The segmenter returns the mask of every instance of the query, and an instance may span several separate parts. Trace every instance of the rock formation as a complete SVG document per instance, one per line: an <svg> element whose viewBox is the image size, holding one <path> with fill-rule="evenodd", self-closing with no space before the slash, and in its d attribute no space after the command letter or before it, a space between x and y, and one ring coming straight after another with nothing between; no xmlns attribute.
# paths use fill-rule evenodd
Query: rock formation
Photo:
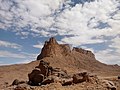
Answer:
<svg viewBox="0 0 120 90"><path fill-rule="evenodd" d="M65 86L66 85L71 85L73 83L78 84L76 83L81 83L87 81L85 82L89 82L90 78L89 74L86 72L77 73L75 74L71 77L68 75L66 71L59 68L54 68L49 65L50 64L46 62L42 60L41 59L39 66L37 66L29 75L28 73L29 83L31 85L44 85L49 84L54 82L58 82L62 84L61 85Z"/></svg>
<svg viewBox="0 0 120 90"><path fill-rule="evenodd" d="M72 51L75 51L80 53L83 54L87 55L87 56L95 58L95 56L91 51L87 50L85 50L81 48L74 47Z"/></svg>
<svg viewBox="0 0 120 90"><path fill-rule="evenodd" d="M50 41L45 41L44 47L42 49L40 54L38 55L37 60L39 60L45 57L52 57L56 56L57 58L57 56L62 57L63 56L64 57L72 53L73 51L78 52L82 54L86 55L90 57L93 57L94 59L94 55L91 51L85 50L81 48L77 48L75 47L71 50L69 45L67 44L58 44L55 38L53 37L52 37L48 40Z"/></svg>
<svg viewBox="0 0 120 90"><path fill-rule="evenodd" d="M64 78L68 77L67 72L64 72L66 71L59 69L61 68L54 68L49 65L50 64L46 62L42 60L41 60L39 65L35 67L35 68L29 75L28 73L29 80L29 84L32 85L43 85L51 83L55 81L55 77L56 79L57 77L60 78Z"/></svg>
<svg viewBox="0 0 120 90"><path fill-rule="evenodd" d="M48 84L54 82L60 82L63 86L65 85L69 85L73 83L79 83L87 81L89 81L89 76L87 72L77 73L74 74L69 76L66 70L61 69L63 68L50 66L50 62L49 64L48 62L44 60L44 58L49 57L55 58L56 57L62 58L69 57L73 57L71 56L75 53L74 52L82 54L87 56L91 58L94 58L94 54L90 51L79 48L75 48L74 46L73 50L71 50L69 45L67 44L58 44L54 37L53 37L48 40L50 41L45 41L44 47L42 48L41 53L42 54L38 55L37 60L40 60L40 64L37 66L35 68L29 75L28 73L29 80L29 84L34 85L43 85Z"/></svg>

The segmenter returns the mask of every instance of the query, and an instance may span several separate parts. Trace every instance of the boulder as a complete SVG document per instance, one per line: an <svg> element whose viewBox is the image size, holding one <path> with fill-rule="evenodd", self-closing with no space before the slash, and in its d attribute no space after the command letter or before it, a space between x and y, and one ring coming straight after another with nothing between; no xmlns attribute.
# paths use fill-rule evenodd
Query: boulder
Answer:
<svg viewBox="0 0 120 90"><path fill-rule="evenodd" d="M22 84L27 82L25 81L20 81L17 79L15 79L12 84L13 85L17 85Z"/></svg>
<svg viewBox="0 0 120 90"><path fill-rule="evenodd" d="M41 71L37 69L33 69L35 70L32 70L32 72L28 74L29 81L33 81L33 80L36 75L41 73Z"/></svg>
<svg viewBox="0 0 120 90"><path fill-rule="evenodd" d="M107 89L108 87L108 90L116 90L116 87L112 81L107 80L103 80L103 81L106 86Z"/></svg>
<svg viewBox="0 0 120 90"><path fill-rule="evenodd" d="M49 77L45 79L41 82L41 85L44 85L49 84L54 82L54 78L50 77Z"/></svg>
<svg viewBox="0 0 120 90"><path fill-rule="evenodd" d="M81 83L85 81L89 81L89 77L87 72L81 72L83 73L78 73L73 75L73 83L77 84L75 83Z"/></svg>
<svg viewBox="0 0 120 90"><path fill-rule="evenodd" d="M120 76L118 76L118 79L120 79Z"/></svg>
<svg viewBox="0 0 120 90"><path fill-rule="evenodd" d="M42 60L41 60L39 65L37 66L36 67L29 75L28 73L29 80L29 84L33 85L37 85L41 84L43 80L47 78L49 76L52 69L51 65L50 67L49 64L49 63Z"/></svg>
<svg viewBox="0 0 120 90"><path fill-rule="evenodd" d="M18 85L20 81L17 79L15 79L12 84L13 85Z"/></svg>
<svg viewBox="0 0 120 90"><path fill-rule="evenodd" d="M37 69L34 69L29 75L28 73L29 80L29 84L34 85L39 85L40 82L41 84L42 80L43 82L44 76L42 73L41 75L41 71Z"/></svg>
<svg viewBox="0 0 120 90"><path fill-rule="evenodd" d="M52 75L53 75L63 78L67 78L68 76L67 71L65 70L63 70L59 68L53 68L52 71Z"/></svg>
<svg viewBox="0 0 120 90"><path fill-rule="evenodd" d="M64 86L71 85L73 82L73 78L66 78L62 79L62 83L61 81L62 86Z"/></svg>
<svg viewBox="0 0 120 90"><path fill-rule="evenodd" d="M42 60L41 59L39 66L37 67L41 70L41 74L43 74L46 78L48 76L49 70L48 71L49 67L49 63Z"/></svg>
<svg viewBox="0 0 120 90"><path fill-rule="evenodd" d="M40 85L41 83L44 79L44 75L42 74L37 74L33 79L33 85Z"/></svg>
<svg viewBox="0 0 120 90"><path fill-rule="evenodd" d="M93 84L100 84L100 81L97 76L98 75L92 74L90 75L89 76L89 82Z"/></svg>

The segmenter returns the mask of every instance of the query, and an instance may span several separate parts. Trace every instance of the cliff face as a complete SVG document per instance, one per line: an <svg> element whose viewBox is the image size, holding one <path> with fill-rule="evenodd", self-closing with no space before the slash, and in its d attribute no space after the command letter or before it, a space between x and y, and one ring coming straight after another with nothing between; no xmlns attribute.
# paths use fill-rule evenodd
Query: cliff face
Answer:
<svg viewBox="0 0 120 90"><path fill-rule="evenodd" d="M40 55L38 55L37 60L39 60L45 57L50 57L59 56L60 57L68 55L71 51L69 45L67 44L58 44L55 38L53 37L48 40L50 41L45 41L44 47L42 49Z"/></svg>
<svg viewBox="0 0 120 90"><path fill-rule="evenodd" d="M54 57L54 56L58 57L56 56L60 57L64 57L73 53L74 52L79 52L81 54L87 55L89 57L93 57L94 58L95 57L93 53L91 51L85 50L81 48L77 48L75 47L71 50L69 45L67 44L58 44L55 38L53 37L52 37L48 40L50 41L45 41L44 47L42 49L40 54L38 55L37 60L43 59L45 57Z"/></svg>
<svg viewBox="0 0 120 90"><path fill-rule="evenodd" d="M81 48L74 47L72 51L75 51L88 56L94 58L95 58L95 56L91 51L87 50L85 50Z"/></svg>

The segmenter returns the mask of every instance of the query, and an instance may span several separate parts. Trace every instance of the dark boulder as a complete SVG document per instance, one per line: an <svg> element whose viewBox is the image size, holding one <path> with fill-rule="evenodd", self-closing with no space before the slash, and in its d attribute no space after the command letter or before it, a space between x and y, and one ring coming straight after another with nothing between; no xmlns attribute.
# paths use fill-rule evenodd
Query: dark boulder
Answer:
<svg viewBox="0 0 120 90"><path fill-rule="evenodd" d="M66 78L64 79L63 79L61 83L62 83L62 87L63 86L71 85L73 82L73 78Z"/></svg>
<svg viewBox="0 0 120 90"><path fill-rule="evenodd" d="M37 69L34 69L29 75L28 73L29 81L33 81L34 77L39 74L41 73L41 71Z"/></svg>
<svg viewBox="0 0 120 90"><path fill-rule="evenodd" d="M120 79L120 76L118 76L118 79Z"/></svg>
<svg viewBox="0 0 120 90"><path fill-rule="evenodd" d="M40 85L44 79L46 79L50 74L52 68L49 66L49 63L42 60L41 60L39 65L37 66L36 67L29 75L28 73L29 80L29 84L34 85Z"/></svg>

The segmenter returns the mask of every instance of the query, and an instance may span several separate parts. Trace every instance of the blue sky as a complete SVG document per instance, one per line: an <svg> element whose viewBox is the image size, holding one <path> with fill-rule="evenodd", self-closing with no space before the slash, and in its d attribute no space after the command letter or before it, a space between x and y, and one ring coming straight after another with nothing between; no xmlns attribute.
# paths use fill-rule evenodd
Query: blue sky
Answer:
<svg viewBox="0 0 120 90"><path fill-rule="evenodd" d="M47 40L52 36L56 37L59 43L67 43L71 45L73 47L82 47L82 48L90 50L95 53L97 60L107 64L120 64L120 10L120 1L118 0L53 0L18 0L0 0L0 65L12 64L21 63L26 63L36 59L37 56L40 52L45 40Z"/></svg>

